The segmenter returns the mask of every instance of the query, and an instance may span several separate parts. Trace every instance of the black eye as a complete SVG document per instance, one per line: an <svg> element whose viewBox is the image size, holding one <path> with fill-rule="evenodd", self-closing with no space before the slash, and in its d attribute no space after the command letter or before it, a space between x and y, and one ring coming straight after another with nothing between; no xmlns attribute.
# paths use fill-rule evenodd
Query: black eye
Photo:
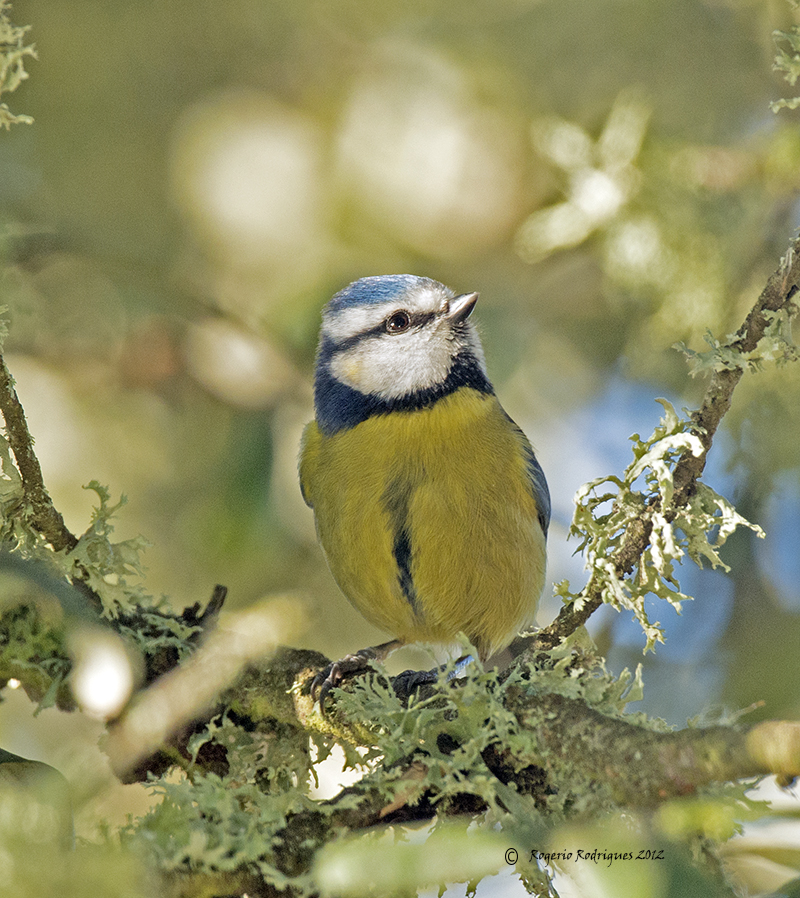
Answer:
<svg viewBox="0 0 800 898"><path fill-rule="evenodd" d="M392 334L398 334L407 330L411 324L411 319L408 312L402 310L392 314L385 322L385 328L387 333Z"/></svg>

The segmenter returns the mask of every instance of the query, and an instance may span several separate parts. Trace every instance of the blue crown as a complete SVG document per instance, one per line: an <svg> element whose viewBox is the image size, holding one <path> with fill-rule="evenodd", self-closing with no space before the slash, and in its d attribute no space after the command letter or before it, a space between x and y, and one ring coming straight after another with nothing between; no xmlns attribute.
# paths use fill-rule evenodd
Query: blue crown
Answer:
<svg viewBox="0 0 800 898"><path fill-rule="evenodd" d="M426 286L441 288L440 284L432 279L407 274L364 277L353 282L333 296L328 305L328 309L335 312L350 307L377 304L399 298L410 290Z"/></svg>

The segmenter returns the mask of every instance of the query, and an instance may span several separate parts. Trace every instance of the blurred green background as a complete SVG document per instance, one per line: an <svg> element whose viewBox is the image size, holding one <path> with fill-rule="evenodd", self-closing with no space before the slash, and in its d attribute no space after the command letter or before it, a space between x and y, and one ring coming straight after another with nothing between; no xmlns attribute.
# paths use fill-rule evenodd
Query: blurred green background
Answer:
<svg viewBox="0 0 800 898"><path fill-rule="evenodd" d="M320 309L334 291L361 275L402 272L432 276L460 292L481 291L477 314L493 381L505 406L534 442L554 494L550 579L582 583L582 567L566 540L572 496L581 482L627 465L630 433L649 434L659 419L658 395L692 408L705 386L690 380L675 341L700 349L706 328L721 337L737 328L799 225L800 113L769 111L768 102L791 91L772 71L773 30L790 26L792 10L783 0L475 0L402 3L292 0L64 0L44 4L16 0L12 19L28 26L39 57L8 105L36 119L0 135L0 289L12 323L7 352L54 501L75 533L88 525L92 498L81 487L94 477L130 499L118 520L118 535L149 538L147 587L180 606L207 599L215 582L227 584L231 609L287 591L306 604L308 627L298 642L336 656L381 639L341 597L324 564L295 477L301 427L312 416L311 381ZM798 716L800 653L800 372L789 367L749 376L739 389L707 479L768 531L766 542L738 535L726 553L732 576L687 570L682 585L697 598L682 611L653 609L666 628L667 645L645 660L646 710L677 723L716 704L737 708L763 698L765 716ZM592 628L615 670L641 661L642 635L622 614L598 614ZM16 725L7 748L25 755L35 741ZM549 623L558 605L544 600L538 621Z"/></svg>

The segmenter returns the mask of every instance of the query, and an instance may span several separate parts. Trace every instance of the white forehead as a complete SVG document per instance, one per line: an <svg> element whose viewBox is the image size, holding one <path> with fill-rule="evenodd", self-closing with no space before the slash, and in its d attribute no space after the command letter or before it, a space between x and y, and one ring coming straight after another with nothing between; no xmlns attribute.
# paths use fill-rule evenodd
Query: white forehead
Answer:
<svg viewBox="0 0 800 898"><path fill-rule="evenodd" d="M323 315L322 333L335 342L339 342L370 330L378 326L394 311L401 309L414 313L426 314L443 311L449 301L454 295L452 291L442 285L430 283L406 290L397 296L377 303L347 306L337 309L326 308Z"/></svg>

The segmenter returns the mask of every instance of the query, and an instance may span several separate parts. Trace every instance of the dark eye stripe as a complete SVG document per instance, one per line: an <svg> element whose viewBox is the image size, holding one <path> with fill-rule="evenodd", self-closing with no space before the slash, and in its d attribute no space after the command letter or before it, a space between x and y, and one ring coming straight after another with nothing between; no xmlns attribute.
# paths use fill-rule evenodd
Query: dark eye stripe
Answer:
<svg viewBox="0 0 800 898"><path fill-rule="evenodd" d="M378 324L339 341L329 341L333 352L345 351L356 345L364 339L374 336L386 335L386 321L393 316L389 315ZM436 317L436 313L408 313L411 324L402 332L406 333L411 330L421 328Z"/></svg>

